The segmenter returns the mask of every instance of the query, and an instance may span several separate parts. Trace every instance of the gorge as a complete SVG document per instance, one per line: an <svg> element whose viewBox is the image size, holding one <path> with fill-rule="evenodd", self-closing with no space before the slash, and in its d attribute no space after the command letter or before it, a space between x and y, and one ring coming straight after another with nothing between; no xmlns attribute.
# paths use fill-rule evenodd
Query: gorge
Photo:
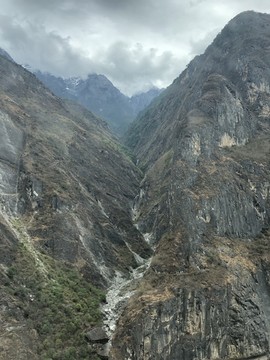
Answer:
<svg viewBox="0 0 270 360"><path fill-rule="evenodd" d="M247 11L231 20L202 55L195 57L179 77L144 110L131 125L122 144L110 132L106 123L76 103L56 97L32 73L0 55L0 236L0 315L1 327L0 360L53 359L168 360L239 359L270 359L270 353L270 155L270 15Z"/></svg>

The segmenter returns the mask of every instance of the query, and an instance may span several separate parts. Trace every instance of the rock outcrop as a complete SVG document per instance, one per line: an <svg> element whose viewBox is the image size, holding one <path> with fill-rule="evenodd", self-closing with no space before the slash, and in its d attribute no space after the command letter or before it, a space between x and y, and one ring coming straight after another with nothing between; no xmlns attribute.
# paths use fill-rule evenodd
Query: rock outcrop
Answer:
<svg viewBox="0 0 270 360"><path fill-rule="evenodd" d="M206 359L269 359L270 325L269 321L270 297L270 267L269 246L270 200L269 194L270 180L270 88L270 37L270 15L251 12L245 12L232 19L203 54L195 58L158 100L133 123L125 141L134 150L145 176L141 184L141 196L138 202L136 220L140 229L156 249L151 264L138 289L119 320L112 344L111 359L177 360Z"/></svg>

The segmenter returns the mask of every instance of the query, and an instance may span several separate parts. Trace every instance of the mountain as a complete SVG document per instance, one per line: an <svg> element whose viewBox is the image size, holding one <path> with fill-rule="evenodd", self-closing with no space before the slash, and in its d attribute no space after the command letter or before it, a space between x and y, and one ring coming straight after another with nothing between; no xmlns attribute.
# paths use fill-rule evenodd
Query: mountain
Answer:
<svg viewBox="0 0 270 360"><path fill-rule="evenodd" d="M151 264L137 290L120 317L112 342L111 359L153 359L157 360L226 359L266 359L270 357L270 233L269 229L270 219L270 56L270 15L247 11L231 20L202 55L196 57L185 70L131 126L125 140L138 158L138 165L145 173L136 207L135 219L141 232L148 234L147 239L155 250Z"/></svg>
<svg viewBox="0 0 270 360"><path fill-rule="evenodd" d="M136 116L143 110L157 97L161 94L164 89L154 88L153 88L145 92L139 93L132 96L129 101L133 109L134 115Z"/></svg>
<svg viewBox="0 0 270 360"><path fill-rule="evenodd" d="M58 98L30 72L0 55L1 80L0 85L0 266L0 360L52 359L169 360L270 359L270 87L270 36L270 15L249 11L240 14L230 21L203 54L195 58L180 76L139 115L125 136L126 147L120 144L110 132L106 123L75 102Z"/></svg>
<svg viewBox="0 0 270 360"><path fill-rule="evenodd" d="M126 149L111 135L105 122L99 119L78 104L60 99L50 92L34 75L5 57L0 56L1 81L0 86L0 230L1 237L0 268L0 317L2 324L0 332L1 339L0 358L5 360L44 359L97 359L97 348L86 340L86 333L101 321L100 304L105 299L102 290L108 287L117 272L126 276L138 266L137 258L146 261L152 251L132 221L132 204L137 192L142 175L130 159Z"/></svg>
<svg viewBox="0 0 270 360"><path fill-rule="evenodd" d="M0 48L0 56L2 56L6 58L11 61L14 61L12 58L4 49Z"/></svg>
<svg viewBox="0 0 270 360"><path fill-rule="evenodd" d="M111 129L118 135L123 135L128 126L141 110L148 106L153 99L161 93L162 89L154 88L145 93L138 94L130 98L121 93L104 75L91 74L84 80L80 78L72 78L64 79L60 77L56 77L48 73L36 71L35 74L53 93L60 97L75 100L82 105L106 121L107 121Z"/></svg>

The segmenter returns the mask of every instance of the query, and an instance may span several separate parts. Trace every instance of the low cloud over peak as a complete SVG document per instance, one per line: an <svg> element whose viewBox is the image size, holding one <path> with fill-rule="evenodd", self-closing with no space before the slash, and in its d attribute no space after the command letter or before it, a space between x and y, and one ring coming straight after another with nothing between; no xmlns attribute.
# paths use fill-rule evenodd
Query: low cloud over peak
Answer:
<svg viewBox="0 0 270 360"><path fill-rule="evenodd" d="M163 87L168 85L184 68L194 55L203 52L205 48L226 23L239 12L251 9L258 11L267 12L269 5L268 0L263 0L258 3L254 0L243 1L239 0L234 1L230 0L222 5L212 0L187 0L179 2L172 0L164 1L122 0L48 0L44 2L33 0L2 0L0 14L1 21L0 38L0 46L9 52L15 61L23 64L27 63L35 68L65 77L74 76L86 76L90 73L100 73L105 75L126 94L131 94L148 88L154 85Z"/></svg>

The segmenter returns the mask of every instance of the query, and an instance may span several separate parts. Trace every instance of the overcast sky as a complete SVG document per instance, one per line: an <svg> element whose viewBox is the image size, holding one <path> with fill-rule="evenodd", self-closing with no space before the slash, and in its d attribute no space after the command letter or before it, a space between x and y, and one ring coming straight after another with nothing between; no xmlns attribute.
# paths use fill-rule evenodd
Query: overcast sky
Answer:
<svg viewBox="0 0 270 360"><path fill-rule="evenodd" d="M228 21L238 13L247 10L252 10L270 13L270 0L228 0L224 1L212 0L1 0L0 15L0 46L8 52L19 64L28 64L34 68L64 77L75 76L85 76L90 73L104 74L124 93L130 95L136 92L146 90L153 86L164 87L170 84L174 78L178 76L192 58L196 55L202 53Z"/></svg>

